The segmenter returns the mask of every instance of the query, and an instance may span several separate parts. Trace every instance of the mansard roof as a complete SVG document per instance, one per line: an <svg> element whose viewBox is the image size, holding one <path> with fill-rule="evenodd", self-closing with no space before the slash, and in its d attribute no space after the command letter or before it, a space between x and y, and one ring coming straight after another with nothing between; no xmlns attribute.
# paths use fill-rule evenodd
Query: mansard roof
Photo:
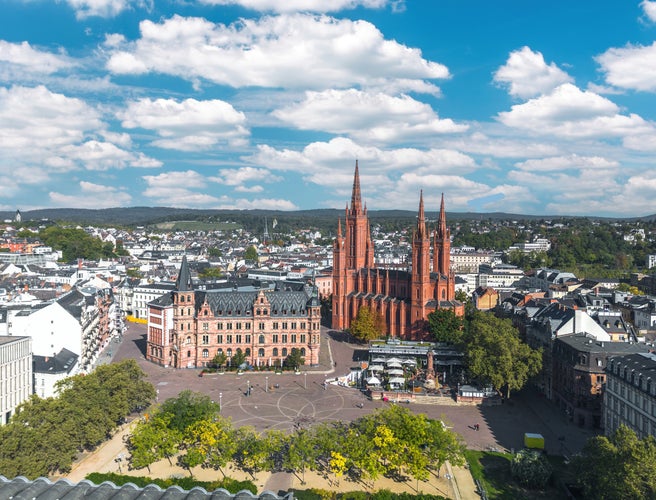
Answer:
<svg viewBox="0 0 656 500"><path fill-rule="evenodd" d="M196 291L196 306L197 310L206 300L214 316L251 317L258 296L260 292L256 291L242 291L234 290L229 292L223 291L211 291ZM270 317L293 317L305 314L306 308L320 305L317 299L304 288L300 291L292 290L280 290L265 292L268 303Z"/></svg>

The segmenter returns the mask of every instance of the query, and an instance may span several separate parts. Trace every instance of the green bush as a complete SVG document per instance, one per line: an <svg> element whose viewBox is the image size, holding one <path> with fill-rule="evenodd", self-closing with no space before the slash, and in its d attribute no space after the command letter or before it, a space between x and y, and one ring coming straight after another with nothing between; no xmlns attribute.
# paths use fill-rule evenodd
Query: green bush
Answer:
<svg viewBox="0 0 656 500"><path fill-rule="evenodd" d="M256 495L257 493L257 486L252 482L247 480L241 481L228 477L222 480L209 482L196 480L190 477L161 479L142 476L130 476L113 473L99 473L95 472L86 476L87 479L95 484L100 484L106 481L110 481L118 486L128 483L132 483L139 487L144 487L150 484L155 484L161 488L166 489L174 485L186 490L190 490L196 487L201 487L210 492L222 488L233 494L246 490Z"/></svg>
<svg viewBox="0 0 656 500"><path fill-rule="evenodd" d="M513 477L521 484L529 488L541 489L545 488L552 474L553 470L545 455L538 451L525 449L517 453L511 460L511 472Z"/></svg>

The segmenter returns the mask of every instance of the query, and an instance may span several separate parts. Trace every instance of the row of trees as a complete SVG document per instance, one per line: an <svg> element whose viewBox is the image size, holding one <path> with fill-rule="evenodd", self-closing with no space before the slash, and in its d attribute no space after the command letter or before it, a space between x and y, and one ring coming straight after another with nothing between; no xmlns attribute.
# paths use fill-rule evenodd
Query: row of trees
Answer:
<svg viewBox="0 0 656 500"><path fill-rule="evenodd" d="M232 370L237 370L242 368L246 368L247 362L247 354L238 347L230 359L224 352L217 353L212 359L208 366L208 371L222 370L227 367ZM283 361L282 366L275 365L275 369L284 368L292 369L297 371L301 366L305 364L305 359L302 355L300 349L296 348L292 348L290 352Z"/></svg>
<svg viewBox="0 0 656 500"><path fill-rule="evenodd" d="M80 451L91 449L103 442L127 415L150 404L155 395L155 390L152 385L144 380L145 375L134 360L127 360L120 363L100 366L92 374L75 376L58 383L59 397L43 399L35 395L20 407L7 425L0 428L0 472L7 477L22 475L31 478L69 471L73 461Z"/></svg>
<svg viewBox="0 0 656 500"><path fill-rule="evenodd" d="M299 427L289 434L274 429L260 434L250 427L233 428L230 420L220 417L218 406L206 396L185 391L176 398L167 401L148 420L138 424L129 439L130 459L131 466L137 469L148 467L156 461L176 457L178 463L189 471L196 466L216 469L225 476L224 469L229 462L253 475L264 470L273 472L286 471L295 473L303 482L305 471L312 470L338 477L346 476L359 481L375 481L379 476L390 475L427 479L431 471L437 471L447 460L456 465L464 464L463 445L458 436L447 429L440 421L428 419L425 415L415 415L405 408L395 405L360 418L350 423L338 422L320 424L307 428Z"/></svg>

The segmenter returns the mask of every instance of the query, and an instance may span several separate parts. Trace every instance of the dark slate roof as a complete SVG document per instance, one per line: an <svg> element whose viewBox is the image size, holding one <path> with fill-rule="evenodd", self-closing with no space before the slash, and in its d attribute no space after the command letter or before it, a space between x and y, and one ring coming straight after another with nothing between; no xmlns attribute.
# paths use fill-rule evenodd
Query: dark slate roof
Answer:
<svg viewBox="0 0 656 500"><path fill-rule="evenodd" d="M80 321L83 306L84 306L87 300L87 297L83 295L80 291L76 289L72 289L72 290L58 299L57 303L61 306L74 317Z"/></svg>
<svg viewBox="0 0 656 500"><path fill-rule="evenodd" d="M33 369L35 373L46 373L50 374L63 373L70 373L77 361L78 357L79 356L65 348L63 348L57 355L48 357L37 355L33 355Z"/></svg>
<svg viewBox="0 0 656 500"><path fill-rule="evenodd" d="M173 304L173 297L172 293L166 293L148 303L148 305L151 305L159 307L167 307Z"/></svg>
<svg viewBox="0 0 656 500"><path fill-rule="evenodd" d="M53 499L80 500L92 498L96 500L131 500L135 499L144 500L199 500L203 499L222 500L276 500L280 499L293 500L293 493L288 493L284 496L279 496L269 491L256 495L244 490L235 494L230 494L226 489L220 489L210 492L198 487L188 491L176 486L169 487L165 490L153 484L141 488L131 483L117 486L111 482L105 482L99 485L86 480L76 484L65 479L61 479L54 483L44 477L32 481L20 476L10 480L0 474L0 498L18 500L49 500Z"/></svg>
<svg viewBox="0 0 656 500"><path fill-rule="evenodd" d="M185 254L182 259L180 270L177 277L175 289L179 291L184 292L193 290L192 278L186 256Z"/></svg>
<svg viewBox="0 0 656 500"><path fill-rule="evenodd" d="M259 292L243 291L222 292L218 291L196 291L196 306L197 310L206 300L214 316L226 317L231 316L238 317L251 317L254 305ZM319 305L318 301L304 291L278 290L271 292L266 292L271 317L295 317L307 315L306 309L311 306Z"/></svg>

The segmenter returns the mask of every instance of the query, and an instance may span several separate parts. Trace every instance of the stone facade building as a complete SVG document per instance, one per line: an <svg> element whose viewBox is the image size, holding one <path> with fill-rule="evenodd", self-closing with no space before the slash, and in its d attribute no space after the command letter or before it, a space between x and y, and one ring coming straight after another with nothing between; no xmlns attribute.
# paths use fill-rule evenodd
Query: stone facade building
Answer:
<svg viewBox="0 0 656 500"><path fill-rule="evenodd" d="M303 283L277 282L271 287L255 287L204 289L194 289L186 258L184 259L173 291L149 303L147 346L147 359L164 366L176 368L200 368L208 365L217 353L225 353L229 361L238 350L245 354L247 362L253 366L280 366L293 348L297 348L305 360L305 364L314 365L319 363L320 337L320 304L315 287Z"/></svg>
<svg viewBox="0 0 656 500"><path fill-rule="evenodd" d="M627 426L636 432L638 438L642 439L650 435L656 437L656 353L642 353L612 357L609 361L606 373L607 379L604 396L604 414L605 434L610 435L622 424Z"/></svg>
<svg viewBox="0 0 656 500"><path fill-rule="evenodd" d="M408 340L419 340L427 337L427 315L438 309L449 309L460 315L464 314L464 305L455 300L455 275L450 266L450 232L447 228L443 196L442 198L438 223L432 237L427 229L424 209L423 192L420 197L417 225L413 235L411 269L403 270L376 267L374 260L374 247L370 232L367 210L362 203L358 165L356 161L351 202L345 213L345 234L342 235L341 218L338 222L337 236L333 245L333 298L332 327L341 330L349 328L360 307L366 306L380 314L384 319L387 331L381 333Z"/></svg>

